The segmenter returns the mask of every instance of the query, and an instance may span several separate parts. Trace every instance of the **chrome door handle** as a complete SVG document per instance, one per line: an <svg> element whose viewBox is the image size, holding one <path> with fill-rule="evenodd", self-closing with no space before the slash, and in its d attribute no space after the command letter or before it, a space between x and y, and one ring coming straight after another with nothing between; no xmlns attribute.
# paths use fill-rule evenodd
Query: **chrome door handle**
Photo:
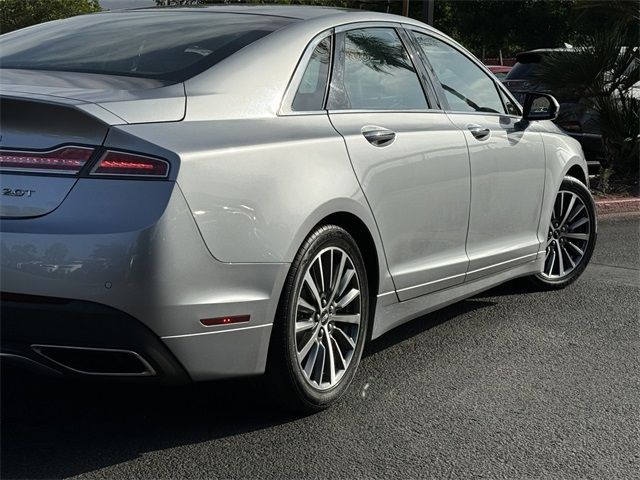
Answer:
<svg viewBox="0 0 640 480"><path fill-rule="evenodd" d="M369 143L376 147L381 147L389 145L393 142L396 136L395 132L392 131L385 128L377 127L371 128L363 127L362 134Z"/></svg>
<svg viewBox="0 0 640 480"><path fill-rule="evenodd" d="M475 138L479 140L484 140L490 137L491 131L489 128L483 128L482 126L475 124L470 124L466 126L468 129Z"/></svg>

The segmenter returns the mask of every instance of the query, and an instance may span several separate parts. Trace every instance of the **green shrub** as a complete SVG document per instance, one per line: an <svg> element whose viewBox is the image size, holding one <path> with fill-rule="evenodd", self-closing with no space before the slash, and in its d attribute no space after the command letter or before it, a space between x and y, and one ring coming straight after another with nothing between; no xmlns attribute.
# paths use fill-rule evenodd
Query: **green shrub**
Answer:
<svg viewBox="0 0 640 480"><path fill-rule="evenodd" d="M73 16L83 14L96 12L101 10L98 0L0 0L0 33L5 33L22 28L44 22Z"/></svg>

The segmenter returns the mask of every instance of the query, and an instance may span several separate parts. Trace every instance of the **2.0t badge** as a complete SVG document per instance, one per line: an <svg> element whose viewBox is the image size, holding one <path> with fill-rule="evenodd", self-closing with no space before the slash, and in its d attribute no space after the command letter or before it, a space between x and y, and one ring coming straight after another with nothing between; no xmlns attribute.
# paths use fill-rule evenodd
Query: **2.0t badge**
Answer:
<svg viewBox="0 0 640 480"><path fill-rule="evenodd" d="M35 194L35 190L25 189L2 188L2 195L5 196L23 197L24 196L31 197L34 192Z"/></svg>

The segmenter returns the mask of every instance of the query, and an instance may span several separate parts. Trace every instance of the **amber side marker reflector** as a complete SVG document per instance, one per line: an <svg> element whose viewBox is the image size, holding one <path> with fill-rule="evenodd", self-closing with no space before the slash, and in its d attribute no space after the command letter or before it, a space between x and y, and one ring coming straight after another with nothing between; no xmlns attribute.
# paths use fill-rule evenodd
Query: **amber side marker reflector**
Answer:
<svg viewBox="0 0 640 480"><path fill-rule="evenodd" d="M201 319L200 322L205 326L225 325L229 324L240 323L244 323L249 321L250 317L249 315L241 315L237 316L232 316L220 317L208 319Z"/></svg>

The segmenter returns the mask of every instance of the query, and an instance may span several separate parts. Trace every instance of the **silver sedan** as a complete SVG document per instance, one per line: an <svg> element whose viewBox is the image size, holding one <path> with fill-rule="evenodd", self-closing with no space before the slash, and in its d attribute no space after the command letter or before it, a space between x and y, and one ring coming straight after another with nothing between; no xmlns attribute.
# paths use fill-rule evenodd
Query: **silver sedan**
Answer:
<svg viewBox="0 0 640 480"><path fill-rule="evenodd" d="M83 377L135 377L142 382L196 381L265 374L278 398L295 409L318 410L340 398L353 380L366 342L407 321L517 277L529 277L533 289L558 289L576 280L587 266L596 242L596 213L587 185L587 169L580 145L553 125L558 103L549 95L528 93L522 107L482 64L453 40L432 28L408 18L368 12L306 7L223 7L128 10L82 16L23 29L0 37L2 360L46 373Z"/></svg>

